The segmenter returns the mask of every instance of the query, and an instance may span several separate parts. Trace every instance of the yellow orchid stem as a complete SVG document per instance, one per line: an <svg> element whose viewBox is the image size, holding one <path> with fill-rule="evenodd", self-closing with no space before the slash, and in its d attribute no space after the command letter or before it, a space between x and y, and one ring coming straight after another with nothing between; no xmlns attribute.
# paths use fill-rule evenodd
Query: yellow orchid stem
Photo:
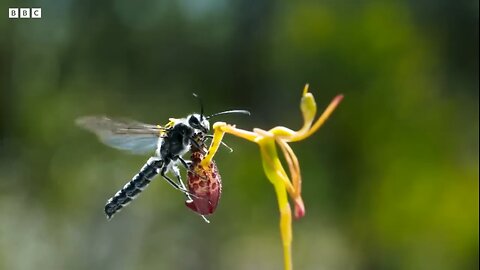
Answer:
<svg viewBox="0 0 480 270"><path fill-rule="evenodd" d="M211 144L207 153L207 154L201 162L201 166L205 166L211 163L211 161L216 153L220 145L222 140L225 133L222 131L218 129L215 129L211 143Z"/></svg>
<svg viewBox="0 0 480 270"><path fill-rule="evenodd" d="M292 219L291 214L291 209L288 200L284 177L286 178L285 172L278 157L274 138L265 137L258 141L260 148L264 170L268 178L273 185L276 193L280 214L280 227L282 242L284 257L284 262L285 270L291 270L292 268L291 248L292 240L292 230L291 223Z"/></svg>
<svg viewBox="0 0 480 270"><path fill-rule="evenodd" d="M210 163L217 151L220 145L222 140L225 133L229 133L238 137L254 142L257 136L255 133L235 128L235 126L229 125L224 122L217 122L213 125L214 133L213 138L207 154L203 160L202 159L201 165L206 165Z"/></svg>

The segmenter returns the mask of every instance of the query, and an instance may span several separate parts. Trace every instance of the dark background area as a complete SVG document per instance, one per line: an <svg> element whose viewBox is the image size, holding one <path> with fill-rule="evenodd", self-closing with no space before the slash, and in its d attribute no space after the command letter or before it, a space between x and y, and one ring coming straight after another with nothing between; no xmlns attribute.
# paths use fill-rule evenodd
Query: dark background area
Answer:
<svg viewBox="0 0 480 270"><path fill-rule="evenodd" d="M103 213L104 202L138 171L148 157L131 155L103 146L94 136L73 125L76 118L85 115L106 115L131 118L148 123L165 124L169 117L181 117L198 110L198 102L191 96L194 91L203 98L207 114L231 108L248 108L253 116L225 116L220 119L246 129L257 127L266 129L278 125L299 129L302 120L298 105L304 84L308 82L321 111L338 92L346 97L323 128L307 140L292 145L301 163L306 217L294 222L294 269L478 269L478 134L478 21L478 1L203 1L139 1L119 0L15 1L1 1L0 40L0 269L282 269L282 256L274 191L263 172L257 146L229 135L224 139L235 151L220 151L215 158L223 177L223 197L210 225L184 206L183 196L158 178L142 196L108 223ZM42 7L42 19L13 19L7 18L8 7Z"/></svg>

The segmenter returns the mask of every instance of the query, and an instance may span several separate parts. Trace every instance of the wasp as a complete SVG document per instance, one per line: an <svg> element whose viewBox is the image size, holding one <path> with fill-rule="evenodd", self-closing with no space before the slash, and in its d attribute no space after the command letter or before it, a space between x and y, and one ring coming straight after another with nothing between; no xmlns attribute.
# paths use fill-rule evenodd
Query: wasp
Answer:
<svg viewBox="0 0 480 270"><path fill-rule="evenodd" d="M209 119L216 116L227 114L251 114L245 110L229 110L220 112L207 116L203 115L203 105L200 99L201 112L191 114L184 118L177 119L173 118L164 126L147 124L133 120L119 119L113 119L103 116L90 116L78 118L76 122L79 126L94 133L105 144L116 149L125 150L137 154L144 154L155 150L154 155L150 157L138 173L107 201L104 210L108 220L116 213L126 206L140 194L150 183L158 173L174 188L184 193L187 198L186 203L192 203L197 196L194 190L188 191L181 178L178 162L182 164L188 171L195 162L183 160L183 156L194 146L197 152L204 154L204 146L203 141L196 140L194 136L205 136L210 130L210 124ZM167 174L169 172L173 173L177 181L172 180Z"/></svg>

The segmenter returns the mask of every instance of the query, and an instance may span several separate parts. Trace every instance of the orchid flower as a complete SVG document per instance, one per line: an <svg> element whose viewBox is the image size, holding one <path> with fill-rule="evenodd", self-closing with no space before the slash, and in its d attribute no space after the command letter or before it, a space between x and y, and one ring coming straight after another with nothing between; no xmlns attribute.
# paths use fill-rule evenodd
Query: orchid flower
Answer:
<svg viewBox="0 0 480 270"><path fill-rule="evenodd" d="M217 122L213 124L214 136L207 154L200 165L204 166L208 166L212 161L225 133L231 134L255 143L259 145L264 170L267 177L274 187L276 194L280 215L280 223L281 239L283 244L284 262L285 270L292 270L291 246L292 240L292 216L287 194L289 195L294 204L294 214L295 218L302 218L305 214L305 207L301 195L301 178L299 161L288 143L300 141L305 139L310 136L320 128L342 100L343 95L337 95L328 106L314 124L317 109L315 100L313 96L308 90L308 83L304 88L300 104L300 108L303 115L303 126L298 132L282 126L275 127L267 131L259 128L254 128L253 131L248 131L237 128L224 122ZM289 175L285 170L279 157L276 145L278 145L284 156L285 160L288 165Z"/></svg>

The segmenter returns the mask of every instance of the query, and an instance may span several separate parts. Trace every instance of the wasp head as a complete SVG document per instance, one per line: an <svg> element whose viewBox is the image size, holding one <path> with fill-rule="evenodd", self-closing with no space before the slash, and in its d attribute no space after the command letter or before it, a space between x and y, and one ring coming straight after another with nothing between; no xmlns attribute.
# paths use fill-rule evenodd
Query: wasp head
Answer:
<svg viewBox="0 0 480 270"><path fill-rule="evenodd" d="M199 130L204 133L208 133L210 129L210 124L208 120L208 119L201 114L191 114L188 118L188 124L193 128Z"/></svg>
<svg viewBox="0 0 480 270"><path fill-rule="evenodd" d="M209 120L212 117L220 115L229 114L245 114L250 115L250 112L245 110L232 110L224 111L212 114L213 115L205 116L204 113L204 108L203 103L201 99L197 94L193 93L193 96L198 99L200 106L200 114L192 114L188 116L187 120L189 125L193 128L199 130L204 133L208 133L210 129L210 125Z"/></svg>

